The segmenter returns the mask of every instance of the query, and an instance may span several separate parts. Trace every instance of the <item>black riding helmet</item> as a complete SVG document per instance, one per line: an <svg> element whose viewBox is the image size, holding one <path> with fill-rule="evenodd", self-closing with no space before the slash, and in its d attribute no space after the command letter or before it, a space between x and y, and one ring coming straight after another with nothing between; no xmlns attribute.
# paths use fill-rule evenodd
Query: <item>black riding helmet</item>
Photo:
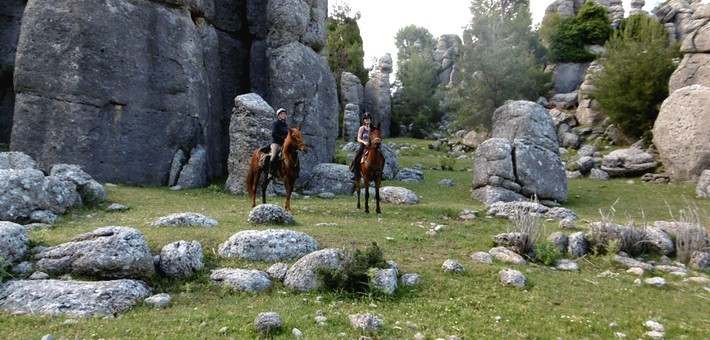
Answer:
<svg viewBox="0 0 710 340"><path fill-rule="evenodd" d="M366 119L372 119L371 115L369 115L371 114L367 112L365 113L364 114L362 118L363 120Z"/></svg>

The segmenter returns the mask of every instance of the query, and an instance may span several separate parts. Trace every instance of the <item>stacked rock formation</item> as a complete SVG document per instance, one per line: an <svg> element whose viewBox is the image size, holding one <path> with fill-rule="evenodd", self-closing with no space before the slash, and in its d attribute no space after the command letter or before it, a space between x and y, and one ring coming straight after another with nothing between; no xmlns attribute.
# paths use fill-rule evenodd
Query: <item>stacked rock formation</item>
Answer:
<svg viewBox="0 0 710 340"><path fill-rule="evenodd" d="M598 101L590 97L595 88L592 82L592 75L604 68L595 61L588 66L583 82L580 86L578 93L578 107L575 115L578 122L583 125L593 125L602 122L605 117L602 113L598 111L599 107Z"/></svg>
<svg viewBox="0 0 710 340"><path fill-rule="evenodd" d="M456 84L457 73L454 60L461 55L461 51L460 51L462 43L458 35L452 34L446 34L448 35L443 35L438 38L436 48L432 54L433 60L438 66L437 73L440 87L450 86Z"/></svg>
<svg viewBox="0 0 710 340"><path fill-rule="evenodd" d="M27 0L4 0L2 6L0 6L0 110L0 143L9 143L11 132L15 98L13 86L13 70L15 62L15 57L20 31L22 16Z"/></svg>
<svg viewBox="0 0 710 340"><path fill-rule="evenodd" d="M342 136L345 141L356 141L357 137L357 133L360 125L360 118L363 112L362 111L365 107L364 87L360 79L350 72L343 72L341 76L341 95L343 115L343 125Z"/></svg>
<svg viewBox="0 0 710 340"><path fill-rule="evenodd" d="M370 113L373 117L372 121L373 125L381 124L382 134L384 138L389 137L391 114L391 105L390 84L389 77L392 71L393 62L390 54L386 54L379 58L378 64L371 78L365 86L365 111Z"/></svg>
<svg viewBox="0 0 710 340"><path fill-rule="evenodd" d="M586 0L556 0L547 7L544 14L547 14L555 12L560 14L564 18L570 17L576 15L584 4L586 3ZM624 12L622 0L598 0L594 2L606 8L613 27L616 28L624 17Z"/></svg>
<svg viewBox="0 0 710 340"><path fill-rule="evenodd" d="M653 141L657 148L661 159L672 181L680 181L697 180L703 170L710 168L710 136L707 132L707 127L710 122L710 5L706 4L696 9L693 15L681 47L681 52L685 54L683 60L671 77L669 84L670 95L663 103L653 128Z"/></svg>
<svg viewBox="0 0 710 340"><path fill-rule="evenodd" d="M659 20L665 26L668 33L670 42L683 41L686 33L686 28L689 24L694 11L694 7L683 0L671 0L665 5L653 11L653 12Z"/></svg>
<svg viewBox="0 0 710 340"><path fill-rule="evenodd" d="M492 138L482 143L478 148L474 156L473 183L473 197L489 205L498 201L521 201L534 196L541 201L548 200L563 202L567 200L567 188L565 171L559 155L559 144L554 124L546 109L538 104L526 101L511 101L494 111L493 121Z"/></svg>

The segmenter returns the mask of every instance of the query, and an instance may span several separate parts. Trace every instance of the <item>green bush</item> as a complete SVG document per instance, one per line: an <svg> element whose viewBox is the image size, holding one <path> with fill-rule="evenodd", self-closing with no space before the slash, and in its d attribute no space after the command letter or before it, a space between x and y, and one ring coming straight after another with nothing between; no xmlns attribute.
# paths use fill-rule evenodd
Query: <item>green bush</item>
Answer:
<svg viewBox="0 0 710 340"><path fill-rule="evenodd" d="M454 168L456 164L456 160L455 158L446 156L447 157L441 157L439 160L440 165L443 170L454 170Z"/></svg>
<svg viewBox="0 0 710 340"><path fill-rule="evenodd" d="M13 276L10 271L11 269L11 263L8 261L3 258L5 257L0 256L0 282L3 282L13 277Z"/></svg>
<svg viewBox="0 0 710 340"><path fill-rule="evenodd" d="M341 267L338 269L325 270L327 269L318 269L317 274L318 278L323 282L323 289L344 293L353 297L362 295L366 295L374 293L370 285L369 274L370 268L389 268L388 264L386 263L382 249L374 242L364 251L357 249L341 261Z"/></svg>
<svg viewBox="0 0 710 340"><path fill-rule="evenodd" d="M339 164L343 164L347 165L350 164L350 161L348 160L346 155L336 153L333 158L333 163Z"/></svg>
<svg viewBox="0 0 710 340"><path fill-rule="evenodd" d="M662 102L668 95L668 81L675 68L672 62L677 46L668 45L666 28L655 19L640 15L633 15L620 25L621 29L614 34L606 44L607 54L598 61L604 69L592 75L592 79L595 89L591 96L599 101L600 111L609 117L612 123L618 125L626 134L637 137L641 137L649 133L658 114Z"/></svg>
<svg viewBox="0 0 710 340"><path fill-rule="evenodd" d="M562 20L550 35L550 49L551 59L556 62L586 62L594 60L597 56L584 49L585 45L598 45L603 44L610 36L613 31L610 26L610 21L605 7L597 5L591 1L584 4L577 15Z"/></svg>
<svg viewBox="0 0 710 340"><path fill-rule="evenodd" d="M535 256L537 260L548 266L554 265L556 261L562 258L562 253L559 248L554 245L551 241L547 241L536 245L534 249Z"/></svg>

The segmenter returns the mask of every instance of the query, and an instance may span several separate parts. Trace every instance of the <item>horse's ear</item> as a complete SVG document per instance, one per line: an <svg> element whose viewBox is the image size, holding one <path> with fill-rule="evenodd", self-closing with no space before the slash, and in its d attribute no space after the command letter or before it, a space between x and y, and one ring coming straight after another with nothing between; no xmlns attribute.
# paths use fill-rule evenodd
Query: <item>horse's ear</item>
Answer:
<svg viewBox="0 0 710 340"><path fill-rule="evenodd" d="M381 124L379 121L375 128L378 130L380 130Z"/></svg>
<svg viewBox="0 0 710 340"><path fill-rule="evenodd" d="M299 131L301 131L301 126L299 124L299 126L295 128Z"/></svg>

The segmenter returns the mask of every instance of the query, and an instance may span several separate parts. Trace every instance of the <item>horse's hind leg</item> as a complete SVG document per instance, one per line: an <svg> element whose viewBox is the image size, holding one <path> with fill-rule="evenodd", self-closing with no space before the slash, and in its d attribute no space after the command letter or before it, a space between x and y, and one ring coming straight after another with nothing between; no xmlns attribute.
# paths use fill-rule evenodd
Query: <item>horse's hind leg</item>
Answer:
<svg viewBox="0 0 710 340"><path fill-rule="evenodd" d="M358 191L357 192L357 209L361 209L360 196L360 180L359 176L357 176L354 185L354 190Z"/></svg>
<svg viewBox="0 0 710 340"><path fill-rule="evenodd" d="M284 182L286 191L286 195L285 210L290 213L291 212L290 201L291 195L293 188L293 184L288 177L284 177Z"/></svg>
<svg viewBox="0 0 710 340"><path fill-rule="evenodd" d="M369 213L369 187L370 183L368 179L364 179L365 197L365 213Z"/></svg>
<svg viewBox="0 0 710 340"><path fill-rule="evenodd" d="M380 192L381 180L381 176L375 180L375 192L376 208L376 212L377 214L381 214L380 203Z"/></svg>
<svg viewBox="0 0 710 340"><path fill-rule="evenodd" d="M266 204L266 192L269 182L267 179L265 179L262 184L262 204ZM256 178L260 178L261 176L262 170L261 168L258 174L259 176ZM258 184L258 179L257 182ZM268 175L267 176L268 178Z"/></svg>

